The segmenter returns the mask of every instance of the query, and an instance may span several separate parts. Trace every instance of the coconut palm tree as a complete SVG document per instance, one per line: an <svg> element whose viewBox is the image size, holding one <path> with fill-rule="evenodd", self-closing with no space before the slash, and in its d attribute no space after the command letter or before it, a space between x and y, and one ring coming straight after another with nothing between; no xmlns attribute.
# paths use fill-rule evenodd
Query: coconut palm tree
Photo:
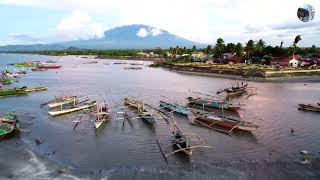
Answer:
<svg viewBox="0 0 320 180"><path fill-rule="evenodd" d="M204 53L208 55L208 53L209 55L212 50L211 47L213 46L209 45L208 45L206 49L205 47Z"/></svg>
<svg viewBox="0 0 320 180"><path fill-rule="evenodd" d="M195 52L197 49L196 45L193 45L192 48L192 52Z"/></svg>
<svg viewBox="0 0 320 180"><path fill-rule="evenodd" d="M249 59L251 54L252 54L253 50L254 50L255 44L253 40L249 40L246 44L246 47L245 48L248 59Z"/></svg>
<svg viewBox="0 0 320 180"><path fill-rule="evenodd" d="M259 52L260 57L261 56L264 48L265 48L265 42L261 39L257 42L256 46Z"/></svg>
<svg viewBox="0 0 320 180"><path fill-rule="evenodd" d="M283 46L284 41L281 41L280 46L281 49Z"/></svg>
<svg viewBox="0 0 320 180"><path fill-rule="evenodd" d="M293 57L295 53L298 47L297 48L297 44L300 40L301 42L301 35L297 35L294 40L293 45Z"/></svg>
<svg viewBox="0 0 320 180"><path fill-rule="evenodd" d="M222 38L218 38L214 49L216 50L216 54L220 56L223 52L225 47L224 40Z"/></svg>
<svg viewBox="0 0 320 180"><path fill-rule="evenodd" d="M237 45L235 47L235 52L238 56L242 58L244 53L243 47L241 43L237 43Z"/></svg>

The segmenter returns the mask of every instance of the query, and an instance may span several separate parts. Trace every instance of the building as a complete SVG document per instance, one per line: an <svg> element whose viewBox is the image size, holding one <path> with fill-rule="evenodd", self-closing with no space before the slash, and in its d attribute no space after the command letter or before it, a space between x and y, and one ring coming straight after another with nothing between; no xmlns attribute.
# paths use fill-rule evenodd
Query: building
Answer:
<svg viewBox="0 0 320 180"><path fill-rule="evenodd" d="M289 64L290 59L288 58L275 58L270 61L270 65L274 66L278 66L287 67Z"/></svg>
<svg viewBox="0 0 320 180"><path fill-rule="evenodd" d="M235 56L230 57L232 58L224 59L224 63L227 64L237 64L241 63L242 59L241 57L235 55Z"/></svg>
<svg viewBox="0 0 320 180"><path fill-rule="evenodd" d="M297 68L299 65L299 60L298 60L294 58L289 61L289 66L295 68Z"/></svg>
<svg viewBox="0 0 320 180"><path fill-rule="evenodd" d="M224 53L221 55L222 59L229 59L237 55L235 54L237 53Z"/></svg>

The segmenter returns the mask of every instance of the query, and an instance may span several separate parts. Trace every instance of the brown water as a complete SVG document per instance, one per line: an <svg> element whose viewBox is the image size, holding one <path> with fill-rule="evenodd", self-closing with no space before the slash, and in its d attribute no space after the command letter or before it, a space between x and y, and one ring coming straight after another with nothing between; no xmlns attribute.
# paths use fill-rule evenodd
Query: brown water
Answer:
<svg viewBox="0 0 320 180"><path fill-rule="evenodd" d="M297 103L314 103L320 101L320 83L316 82L298 83L271 83L249 82L249 86L258 88L258 94L240 101L246 105L240 110L245 120L251 121L261 126L254 134L242 133L235 133L230 136L204 128L190 125L186 117L180 116L175 117L180 128L185 132L192 132L198 134L214 147L214 150L200 149L193 150L194 155L191 161L186 160L185 156L178 154L170 157L166 163L156 143L156 138L160 138L162 142L167 143L170 132L170 125L165 121L158 118L155 131L144 122L136 118L130 125L127 121L124 126L122 120L115 118L118 110L114 108L112 114L113 120L105 124L99 131L95 132L93 124L90 120L82 121L74 131L72 121L79 118L78 113L52 118L47 113L48 108L39 108L40 104L51 99L55 96L68 95L88 96L93 99L107 102L110 107L117 107L123 105L123 98L127 96L133 96L157 107L163 96L185 103L185 98L195 91L207 93L215 92L219 89L228 87L232 81L227 79L181 74L158 68L149 68L146 62L142 70L124 70L125 65L112 65L117 60L99 60L99 64L81 64L89 60L75 57L55 57L32 55L10 55L0 54L0 60L1 68L13 68L5 64L27 60L44 60L54 59L64 66L61 70L51 70L44 72L29 72L27 76L20 79L18 85L37 86L41 85L49 87L49 91L36 93L20 97L4 98L0 100L0 109L1 113L11 110L21 113L21 117L33 122L32 126L25 127L30 129L32 133L21 133L20 138L28 149L59 165L71 167L73 175L81 177L82 173L89 177L99 179L105 177L117 179L147 179L151 177L161 179L255 179L263 177L274 179L285 179L290 178L304 179L317 178L318 165L301 165L299 151L308 150L313 156L314 161L318 164L320 141L320 115L316 113L297 111ZM34 139L39 137L46 141L38 146L34 144ZM15 146L9 140L1 143L7 146ZM35 179L40 178L31 173L30 178ZM20 172L14 177L23 179ZM0 150L0 154L5 154L5 150ZM289 131L294 128L294 135ZM111 65L103 65L107 61ZM52 178L52 173L47 175ZM299 173L294 172L299 169Z"/></svg>

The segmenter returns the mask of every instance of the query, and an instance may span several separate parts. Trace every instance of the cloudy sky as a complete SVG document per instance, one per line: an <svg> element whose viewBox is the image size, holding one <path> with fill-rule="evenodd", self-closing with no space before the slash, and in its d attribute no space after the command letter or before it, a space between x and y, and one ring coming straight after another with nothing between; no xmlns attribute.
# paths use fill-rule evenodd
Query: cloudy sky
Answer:
<svg viewBox="0 0 320 180"><path fill-rule="evenodd" d="M118 26L132 24L145 24L166 30L176 35L195 41L214 44L217 38L221 37L227 42L244 42L250 39L256 40L263 38L268 44L275 45L279 45L282 39L285 43L284 46L288 46L292 43L294 36L301 34L303 38L299 46L310 46L314 44L320 47L320 0L0 0L0 18L1 22L0 35L0 45L15 44L47 43L83 39L89 39L102 37L104 31ZM296 16L298 7L306 3L313 6L316 14L312 22L305 23L300 21Z"/></svg>

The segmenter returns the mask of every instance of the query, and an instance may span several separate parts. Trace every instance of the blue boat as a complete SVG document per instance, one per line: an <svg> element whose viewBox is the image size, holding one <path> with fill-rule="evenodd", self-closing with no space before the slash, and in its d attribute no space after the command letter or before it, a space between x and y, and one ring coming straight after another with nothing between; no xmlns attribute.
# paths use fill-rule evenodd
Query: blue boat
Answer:
<svg viewBox="0 0 320 180"><path fill-rule="evenodd" d="M180 105L177 103L171 103L163 101L160 101L160 106L167 109L171 110L171 111L185 115L188 115L188 111L187 107Z"/></svg>

